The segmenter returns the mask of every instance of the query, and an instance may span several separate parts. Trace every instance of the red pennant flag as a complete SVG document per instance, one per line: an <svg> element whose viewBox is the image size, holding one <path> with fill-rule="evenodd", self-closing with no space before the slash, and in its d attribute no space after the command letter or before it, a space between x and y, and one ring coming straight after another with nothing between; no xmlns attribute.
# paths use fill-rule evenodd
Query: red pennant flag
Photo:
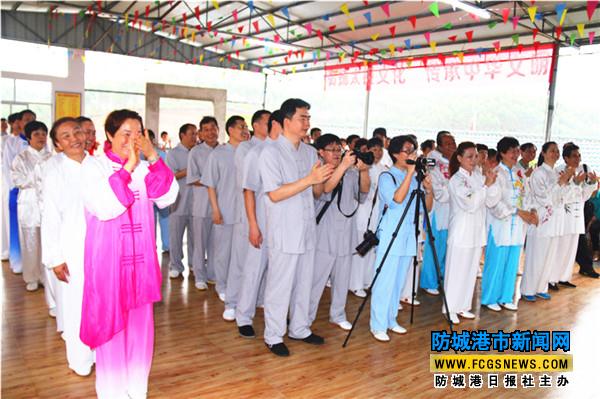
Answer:
<svg viewBox="0 0 600 399"><path fill-rule="evenodd" d="M256 33L259 33L260 32L259 27L259 22L257 21L253 21L255 22L252 22L253 27L254 26Z"/></svg>
<svg viewBox="0 0 600 399"><path fill-rule="evenodd" d="M232 11L232 15L235 23L236 22L238 21L238 10L236 9L235 9Z"/></svg>
<svg viewBox="0 0 600 399"><path fill-rule="evenodd" d="M96 1L97 5L98 11L101 11L102 9L102 1L100 0L98 0ZM148 6L147 7L148 9Z"/></svg>
<svg viewBox="0 0 600 399"><path fill-rule="evenodd" d="M196 19L199 21L200 21L200 10L199 6L196 6L194 9Z"/></svg>
<svg viewBox="0 0 600 399"><path fill-rule="evenodd" d="M396 29L397 28L393 25L394 26L390 26L389 29L392 37L395 37Z"/></svg>
<svg viewBox="0 0 600 399"><path fill-rule="evenodd" d="M533 39L535 42L536 38L536 37L539 31L537 28L533 28Z"/></svg>
<svg viewBox="0 0 600 399"><path fill-rule="evenodd" d="M368 6L368 1L364 0L363 1L364 5L367 6Z"/></svg>
<svg viewBox="0 0 600 399"><path fill-rule="evenodd" d="M416 30L416 20L417 20L416 16L410 16L412 17L408 17L408 19L410 22L414 30L415 28Z"/></svg>
<svg viewBox="0 0 600 399"><path fill-rule="evenodd" d="M457 40L457 36L455 35L451 35L453 36L450 36L447 38L451 41L455 41Z"/></svg>
<svg viewBox="0 0 600 399"><path fill-rule="evenodd" d="M374 55L378 53L378 49L376 48L372 48L369 52L370 55Z"/></svg>
<svg viewBox="0 0 600 399"><path fill-rule="evenodd" d="M470 30L472 31L469 31L465 32L466 37L468 41L468 42L472 42L473 34L474 31Z"/></svg>
<svg viewBox="0 0 600 399"><path fill-rule="evenodd" d="M292 50L288 50L287 57L290 58L292 57L293 53L293 51Z"/></svg>
<svg viewBox="0 0 600 399"><path fill-rule="evenodd" d="M534 41L534 43L533 43L535 51L537 52L538 48L539 50L540 42L538 41Z"/></svg>
<svg viewBox="0 0 600 399"><path fill-rule="evenodd" d="M183 24L186 25L187 23L187 17L186 13L183 13L182 16Z"/></svg>
<svg viewBox="0 0 600 399"><path fill-rule="evenodd" d="M286 56L285 58L284 56L284 60L286 64L287 64L289 60L288 56Z"/></svg>
<svg viewBox="0 0 600 399"><path fill-rule="evenodd" d="M599 2L600 1L588 1L587 4L587 10L588 20L591 20L593 14Z"/></svg>
<svg viewBox="0 0 600 399"><path fill-rule="evenodd" d="M146 5L145 10L145 17L147 18L149 17L150 9L150 5Z"/></svg>
<svg viewBox="0 0 600 399"><path fill-rule="evenodd" d="M519 44L517 47L518 51L521 52L522 52L523 48L524 48L523 44Z"/></svg>
<svg viewBox="0 0 600 399"><path fill-rule="evenodd" d="M239 33L243 33L242 32L244 28L244 26L242 25L238 26L237 28L239 32Z"/></svg>
<svg viewBox="0 0 600 399"><path fill-rule="evenodd" d="M320 30L316 30L316 33L320 40L323 41L323 36L321 31Z"/></svg>
<svg viewBox="0 0 600 399"><path fill-rule="evenodd" d="M385 3L380 6L381 8L388 18L390 17L390 3Z"/></svg>
<svg viewBox="0 0 600 399"><path fill-rule="evenodd" d="M588 35L589 35L589 43L591 46L594 41L595 36L595 32L594 31L590 31Z"/></svg>
<svg viewBox="0 0 600 399"><path fill-rule="evenodd" d="M508 8L504 8L502 11L503 20L504 24L506 24L508 20L510 12L510 9Z"/></svg>
<svg viewBox="0 0 600 399"><path fill-rule="evenodd" d="M423 59L421 60L424 67L427 67L428 57L424 56L426 57L421 58Z"/></svg>
<svg viewBox="0 0 600 399"><path fill-rule="evenodd" d="M273 39L275 43L279 43L280 39L280 36L277 34L275 34L274 37L274 39Z"/></svg>
<svg viewBox="0 0 600 399"><path fill-rule="evenodd" d="M135 10L134 17L133 25L135 25L137 23L139 16L139 10Z"/></svg>
<svg viewBox="0 0 600 399"><path fill-rule="evenodd" d="M558 38L559 40L562 33L562 27L560 26L556 26L555 31L557 40Z"/></svg>
<svg viewBox="0 0 600 399"><path fill-rule="evenodd" d="M207 24L207 28L208 32L211 32L212 28L212 21L208 21Z"/></svg>
<svg viewBox="0 0 600 399"><path fill-rule="evenodd" d="M332 26L329 26L328 30L330 31L328 32L332 32L331 33L335 31L336 25L331 25Z"/></svg>
<svg viewBox="0 0 600 399"><path fill-rule="evenodd" d="M446 57L445 55L441 54L439 54L438 57L442 64L445 65Z"/></svg>
<svg viewBox="0 0 600 399"><path fill-rule="evenodd" d="M162 30L166 30L167 21L164 19L162 19Z"/></svg>
<svg viewBox="0 0 600 399"><path fill-rule="evenodd" d="M500 50L500 41L496 41L492 43L494 44L493 45L496 51L499 52Z"/></svg>
<svg viewBox="0 0 600 399"><path fill-rule="evenodd" d="M238 57L239 59L240 51L238 50L236 50L236 57Z"/></svg>

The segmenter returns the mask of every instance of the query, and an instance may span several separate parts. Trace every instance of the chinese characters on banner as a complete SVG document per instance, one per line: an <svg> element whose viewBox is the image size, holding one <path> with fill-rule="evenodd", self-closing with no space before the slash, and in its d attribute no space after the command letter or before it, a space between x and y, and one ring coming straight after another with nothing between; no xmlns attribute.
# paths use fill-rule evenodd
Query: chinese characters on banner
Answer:
<svg viewBox="0 0 600 399"><path fill-rule="evenodd" d="M338 87L363 86L369 91L373 85L402 85L415 82L432 84L449 83L475 83L482 80L495 80L525 78L547 78L551 71L552 55L553 49L552 45L539 45L515 49L448 56L410 58L399 60L385 60L378 64L352 63L325 67L325 90Z"/></svg>

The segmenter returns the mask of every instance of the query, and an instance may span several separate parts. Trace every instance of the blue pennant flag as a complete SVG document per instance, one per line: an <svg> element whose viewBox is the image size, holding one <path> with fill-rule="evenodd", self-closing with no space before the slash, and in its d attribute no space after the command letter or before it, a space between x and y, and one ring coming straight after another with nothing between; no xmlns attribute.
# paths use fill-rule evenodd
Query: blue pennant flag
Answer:
<svg viewBox="0 0 600 399"><path fill-rule="evenodd" d="M371 12L366 12L363 14L365 18L367 21L368 25L371 25L372 21L372 17Z"/></svg>
<svg viewBox="0 0 600 399"><path fill-rule="evenodd" d="M406 46L406 48L411 48L411 41L410 39L406 39L404 42Z"/></svg>
<svg viewBox="0 0 600 399"><path fill-rule="evenodd" d="M283 7L281 10L284 15L285 15L287 19L291 19L290 18L288 7Z"/></svg>
<svg viewBox="0 0 600 399"><path fill-rule="evenodd" d="M254 10L254 5L252 0L249 0L248 3L248 7L250 10L250 12L253 12Z"/></svg>
<svg viewBox="0 0 600 399"><path fill-rule="evenodd" d="M330 14L326 14L321 18L325 21L329 21L330 16L328 15Z"/></svg>
<svg viewBox="0 0 600 399"><path fill-rule="evenodd" d="M566 7L566 4L564 3L560 3L555 6L556 16L557 14L557 18L560 22L560 20L564 11Z"/></svg>

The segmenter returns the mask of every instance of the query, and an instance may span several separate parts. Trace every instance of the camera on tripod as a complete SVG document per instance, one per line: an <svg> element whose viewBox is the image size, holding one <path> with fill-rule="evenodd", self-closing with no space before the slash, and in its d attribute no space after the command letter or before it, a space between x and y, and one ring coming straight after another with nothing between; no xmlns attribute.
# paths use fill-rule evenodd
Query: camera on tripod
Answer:
<svg viewBox="0 0 600 399"><path fill-rule="evenodd" d="M379 244L379 240L374 232L368 229L363 235L363 241L355 248L357 253L363 258L371 249Z"/></svg>
<svg viewBox="0 0 600 399"><path fill-rule="evenodd" d="M432 158L427 158L422 156L415 159L416 160L408 159L406 161L406 163L410 165L415 165L415 167L416 171L424 174L430 169L436 166L436 160Z"/></svg>
<svg viewBox="0 0 600 399"><path fill-rule="evenodd" d="M352 150L352 155L356 156L357 160L359 159L364 163L367 165L372 165L374 162L374 156L372 152L359 152L361 151L354 149L356 150Z"/></svg>

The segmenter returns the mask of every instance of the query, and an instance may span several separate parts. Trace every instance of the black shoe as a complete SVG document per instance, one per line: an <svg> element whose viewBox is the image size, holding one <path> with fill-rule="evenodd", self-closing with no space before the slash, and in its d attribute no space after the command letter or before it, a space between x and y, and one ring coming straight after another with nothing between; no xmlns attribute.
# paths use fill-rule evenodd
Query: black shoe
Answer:
<svg viewBox="0 0 600 399"><path fill-rule="evenodd" d="M559 281L559 284L563 286L572 288L576 288L576 285L568 281Z"/></svg>
<svg viewBox="0 0 600 399"><path fill-rule="evenodd" d="M554 283L553 285L553 283L549 283L548 286L549 289L554 291L558 291L559 289L558 284Z"/></svg>
<svg viewBox="0 0 600 399"><path fill-rule="evenodd" d="M281 357L287 357L291 354L290 353L286 345L282 342L283 343L278 343L273 345L265 344L270 351L274 354Z"/></svg>
<svg viewBox="0 0 600 399"><path fill-rule="evenodd" d="M599 278L600 276L600 274L592 270L593 271L584 270L580 270L579 273L580 274L587 277L594 278Z"/></svg>
<svg viewBox="0 0 600 399"><path fill-rule="evenodd" d="M254 329L253 329L252 325L245 325L238 327L238 328L240 336L246 338L254 338L256 337Z"/></svg>
<svg viewBox="0 0 600 399"><path fill-rule="evenodd" d="M290 337L288 336L290 339L300 341L314 345L320 345L324 344L325 340L321 337L315 334L311 333L310 335L305 338L301 339Z"/></svg>

